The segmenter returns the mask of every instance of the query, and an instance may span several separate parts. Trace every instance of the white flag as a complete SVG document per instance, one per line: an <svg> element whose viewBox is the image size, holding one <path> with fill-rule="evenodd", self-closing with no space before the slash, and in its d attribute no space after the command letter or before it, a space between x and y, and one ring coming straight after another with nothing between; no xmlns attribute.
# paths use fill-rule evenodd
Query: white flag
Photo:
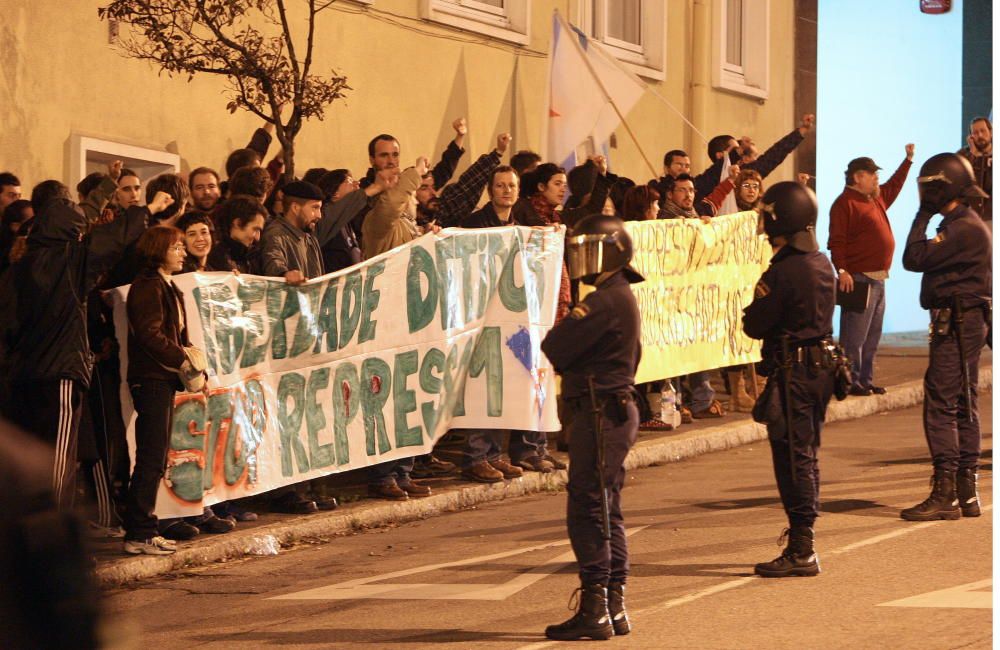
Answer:
<svg viewBox="0 0 1000 650"><path fill-rule="evenodd" d="M584 33L566 23L557 12L553 18L553 37L549 58L549 101L548 106L546 160L570 166L576 165L577 151L591 153L600 149L621 122L619 115L625 116L645 93L645 86L636 76L629 73L599 44L589 39Z"/></svg>

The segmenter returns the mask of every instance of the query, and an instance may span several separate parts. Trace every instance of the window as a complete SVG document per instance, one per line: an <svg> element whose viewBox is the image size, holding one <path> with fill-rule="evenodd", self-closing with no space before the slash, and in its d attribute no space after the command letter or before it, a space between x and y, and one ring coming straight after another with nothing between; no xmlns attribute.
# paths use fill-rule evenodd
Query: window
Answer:
<svg viewBox="0 0 1000 650"><path fill-rule="evenodd" d="M769 0L714 0L713 23L713 86L719 88L765 100L769 94Z"/></svg>
<svg viewBox="0 0 1000 650"><path fill-rule="evenodd" d="M643 76L660 80L665 78L665 57L666 19L665 0L577 0L570 15L571 22L601 43L618 59L623 62L634 72Z"/></svg>
<svg viewBox="0 0 1000 650"><path fill-rule="evenodd" d="M421 17L428 20L483 34L495 38L523 45L529 44L529 27L531 0L421 0L420 11Z"/></svg>
<svg viewBox="0 0 1000 650"><path fill-rule="evenodd" d="M70 188L74 187L86 175L95 171L106 173L109 164L115 160L122 160L124 167L136 172L143 183L162 173L180 173L180 156L177 154L74 134L71 138Z"/></svg>

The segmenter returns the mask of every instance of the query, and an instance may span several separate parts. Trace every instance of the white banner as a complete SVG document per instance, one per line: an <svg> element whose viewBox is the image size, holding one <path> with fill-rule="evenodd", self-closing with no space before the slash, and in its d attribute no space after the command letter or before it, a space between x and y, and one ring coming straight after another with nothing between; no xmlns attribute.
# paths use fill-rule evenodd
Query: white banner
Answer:
<svg viewBox="0 0 1000 650"><path fill-rule="evenodd" d="M228 273L186 274L173 277L184 296L191 342L206 352L209 363L209 394L177 393L165 476L161 484L155 512L162 518L198 514L205 506L334 473L427 453L438 438L451 428L505 428L544 431L558 431L554 374L539 345L553 324L563 255L564 229L510 227L478 230L448 229L419 239L349 269L293 287L278 279ZM114 317L122 354L122 377L127 377L126 288L119 289ZM130 446L134 450L134 412L126 381L121 392Z"/></svg>

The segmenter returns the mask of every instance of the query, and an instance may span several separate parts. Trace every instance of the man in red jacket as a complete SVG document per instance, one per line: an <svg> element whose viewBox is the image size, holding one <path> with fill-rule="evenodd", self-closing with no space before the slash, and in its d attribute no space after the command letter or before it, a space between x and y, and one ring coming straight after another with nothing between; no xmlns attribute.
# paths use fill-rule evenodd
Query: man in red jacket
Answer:
<svg viewBox="0 0 1000 650"><path fill-rule="evenodd" d="M838 291L850 292L867 285L869 292L868 306L861 312L842 307L840 317L840 343L854 364L854 381L849 394L863 396L885 393L885 389L872 383L874 358L881 335L885 303L884 283L888 276L894 249L894 240L887 212L902 188L912 163L914 144L906 144L906 157L889 180L880 186L877 166L871 158L863 157L851 160L845 173L846 187L830 208L830 232L828 245L838 276Z"/></svg>

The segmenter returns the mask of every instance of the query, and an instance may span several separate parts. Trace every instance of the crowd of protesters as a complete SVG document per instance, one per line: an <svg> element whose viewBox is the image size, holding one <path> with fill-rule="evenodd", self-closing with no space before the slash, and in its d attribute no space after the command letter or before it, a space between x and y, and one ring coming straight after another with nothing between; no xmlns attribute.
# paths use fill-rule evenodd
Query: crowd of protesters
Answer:
<svg viewBox="0 0 1000 650"><path fill-rule="evenodd" d="M185 272L232 272L278 277L293 285L348 267L443 227L568 226L594 213L615 214L626 220L694 219L706 222L729 208L753 210L764 192L763 181L814 127L809 114L798 127L760 155L752 139L720 135L707 143L711 166L692 177L688 153L673 149L664 156L664 176L642 184L612 173L602 155L568 171L530 151L512 152L510 134L497 135L495 148L475 159L454 182L452 178L464 153L465 119L454 120L455 137L433 167L427 157L403 156L403 143L388 133L373 137L367 148L369 167L360 180L347 168L309 168L299 180L283 181L280 153L268 162L272 126L256 130L247 146L229 153L223 175L208 167L146 179L117 162L84 178L74 190L53 179L38 183L25 201L15 173L0 173L0 283L4 416L56 447L52 486L61 507L72 507L77 490L77 468L95 504L91 527L96 534L123 538L127 553L164 555L200 533L224 533L258 517L253 503L227 502L207 508L197 517L157 521L154 511L157 489L165 470L175 392L196 388L205 364L188 339L183 297L172 279ZM555 441L536 431L469 430L461 432L460 463L449 463L433 454L375 465L366 470L369 497L399 501L427 496L432 489L419 478L460 473L463 479L488 483L567 467L549 452ZM130 465L119 393L121 378L109 290L131 284L127 301L128 361L125 377L136 413L134 467ZM319 482L311 481L269 492L267 509L304 515L338 507ZM684 378L682 422L727 415L706 370ZM743 367L723 369L730 396L729 409L746 413L753 404ZM566 317L578 297L564 266L559 284L556 321ZM644 416L646 428L672 429L649 410ZM509 461L501 456L506 438Z"/></svg>

